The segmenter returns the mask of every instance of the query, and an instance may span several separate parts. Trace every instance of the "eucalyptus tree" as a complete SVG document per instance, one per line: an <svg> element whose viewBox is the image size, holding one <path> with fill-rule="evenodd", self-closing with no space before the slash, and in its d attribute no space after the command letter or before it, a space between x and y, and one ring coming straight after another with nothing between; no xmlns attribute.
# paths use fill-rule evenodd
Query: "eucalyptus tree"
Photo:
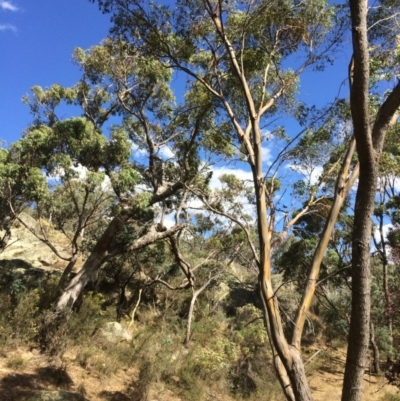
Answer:
<svg viewBox="0 0 400 401"><path fill-rule="evenodd" d="M6 149L0 148L0 211L1 215L0 226L4 231L3 236L0 241L0 251L4 250L11 238L11 228L19 213L20 213L34 201L42 198L48 191L46 181L40 169L32 160L28 160L23 165L11 149Z"/></svg>
<svg viewBox="0 0 400 401"><path fill-rule="evenodd" d="M177 1L172 9L165 5L125 0L105 1L99 0L99 4L105 12L113 12L114 27L111 32L117 37L122 37L134 46L156 58L167 67L186 73L191 83L202 95L212 99L220 121L225 121L230 130L228 138L239 149L240 157L249 164L252 173L253 199L257 213L258 242L257 247L248 229L239 216L215 199L200 191L195 191L209 210L234 221L245 232L259 270L259 286L265 309L265 321L274 354L274 362L283 388L288 399L309 400L311 396L300 355L300 342L306 314L312 298L321 260L326 248L329 237L344 197L351 187L356 173L348 180L354 146L352 141L346 157L340 159L340 179L336 186L335 203L328 227L323 235L324 241L319 248L295 322L292 339L286 339L279 310L278 297L272 284L271 263L271 251L286 235L290 227L320 200L318 187L308 186L303 209L295 216L285 221L280 235L273 235L278 212L274 197L279 189L275 168L283 163L281 156L275 164L264 169L262 149L266 144L265 128L280 113L293 113L298 110L295 98L300 75L310 65L322 69L325 63L331 61L332 53L342 34L343 22L339 17L340 10L323 2L306 2L294 3L287 1L268 2Z"/></svg>
<svg viewBox="0 0 400 401"><path fill-rule="evenodd" d="M7 199L9 200L10 194L6 195L6 192L9 192L9 188L6 187L10 186L5 178L7 175L6 169L6 165L5 165L8 153L6 149L0 148L0 171L1 173L0 178L0 188L1 193L0 200L0 208L1 214L0 227L3 232L0 241L0 253L7 247L8 243L11 238L11 228L14 220L11 215Z"/></svg>
<svg viewBox="0 0 400 401"><path fill-rule="evenodd" d="M231 139L251 168L258 227L258 247L251 247L260 273L260 290L265 309L265 322L275 355L274 360L282 386L288 399L307 400L312 399L301 359L300 348L301 334L314 292L322 259L342 204L358 176L359 168L363 171L357 196L353 250L353 314L350 338L353 343L349 350L343 399L356 399L360 393L365 351L369 340L368 264L371 229L371 204L375 193L377 157L387 128L392 124L398 106L396 89L381 103L372 129L368 106L370 89L368 51L373 52L377 62L371 67L393 72L397 55L395 47L396 23L396 5L386 3L371 10L369 35L372 47L367 44L367 3L355 0L350 3L352 17L350 21L341 19L339 9L322 2L301 2L279 1L273 2L177 1L173 8L163 4L148 3L137 0L98 0L103 12L112 12L114 25L111 31L116 37L122 37L137 48L156 58L167 67L186 73L192 84L213 100L220 119L224 119L231 127ZM333 201L312 261L302 299L295 318L291 338L285 338L279 310L278 297L271 280L271 250L286 234L289 228L319 201L318 190L311 187L303 210L292 219L287 220L280 235L273 237L277 210L274 205L275 169L263 169L262 147L265 142L264 128L279 111L293 112L296 107L294 100L300 74L311 65L319 68L332 59L332 52L340 37L345 22L352 26L354 55L350 68L351 94L351 108L355 139L351 139L345 155L340 158L338 175L333 192ZM226 217L236 218L217 208L199 193L209 209ZM360 164L355 166L352 161L356 140ZM386 33L393 37L392 43L384 39ZM245 225L240 227L247 233Z"/></svg>
<svg viewBox="0 0 400 401"><path fill-rule="evenodd" d="M106 175L100 169L102 164L111 162L107 156L112 146L115 151L114 160L119 159L119 164L126 162L130 154L129 144L126 138L117 134L112 136L110 141L93 128L92 124L84 119L77 118L57 122L50 127L42 125L31 127L20 140L10 145L8 165L14 164L25 170L30 166L31 170L36 171L37 181L30 184L32 191L22 190L26 204L34 208L39 228L29 226L20 215L17 201L11 192L18 190L18 182L14 181L9 186L8 205L11 215L27 228L31 233L44 243L61 259L68 263L60 282L60 289L75 265L81 246L81 241L84 230L99 223L110 215L111 206L115 197L109 189L101 188ZM49 234L49 225L62 232L67 242L66 249L60 250ZM79 177L78 166L86 174ZM19 173L14 177L22 177Z"/></svg>
<svg viewBox="0 0 400 401"><path fill-rule="evenodd" d="M98 186L87 190L82 198L99 191L101 179L95 178L95 174L108 178L100 186L108 183L113 192L114 202L104 226L89 248L88 256L83 266L73 279L66 283L53 311L46 316L41 332L41 341L43 349L54 331L67 315L86 285L104 263L114 256L140 249L156 241L170 237L186 227L187 223L178 219L172 227L167 228L164 223L166 216L179 206L184 188L205 188L211 176L203 172L198 154L200 148L206 149L213 145L210 136L216 129L212 116L211 102L194 91L187 93L182 104L176 104L170 86L172 72L155 58L144 54L122 40L106 39L103 43L88 50L76 49L74 56L82 71L82 79L73 87L65 89L56 84L47 89L33 87L33 97L25 99L35 117L32 132L56 132L48 150L49 155L55 154L46 161L55 169L62 169L65 177L73 176L74 166L81 166L87 170L87 182ZM63 121L58 117L58 108L63 104L79 106L83 113L82 117ZM68 180L72 202L79 197L73 187L76 183ZM110 130L109 140L103 133L107 123ZM57 201L59 190L52 193L52 200ZM59 218L63 208L57 205ZM92 137L84 136L90 130ZM225 152L231 146L226 143ZM80 224L80 233L85 227Z"/></svg>

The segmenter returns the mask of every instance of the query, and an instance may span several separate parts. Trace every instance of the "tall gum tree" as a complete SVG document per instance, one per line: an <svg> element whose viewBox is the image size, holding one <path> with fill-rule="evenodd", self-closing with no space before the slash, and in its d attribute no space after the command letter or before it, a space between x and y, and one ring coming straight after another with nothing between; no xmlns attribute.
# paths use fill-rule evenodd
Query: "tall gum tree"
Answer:
<svg viewBox="0 0 400 401"><path fill-rule="evenodd" d="M279 111L293 112L296 108L295 95L300 74L311 65L321 68L330 58L341 37L343 27L342 20L336 18L337 9L321 1L297 3L288 1L266 2L179 1L173 9L161 4L150 4L138 1L116 0L112 1L98 1L104 12L113 12L114 25L112 32L117 37L122 37L138 49L159 59L165 67L183 71L200 93L211 98L219 118L228 122L233 140L251 169L255 204L257 214L258 244L253 243L250 232L235 216L218 208L204 193L198 193L208 209L237 223L245 232L258 267L260 295L264 305L265 322L274 354L274 363L286 398L290 400L312 400L301 356L300 347L301 335L316 283L320 264L342 203L357 175L357 167L350 176L351 159L354 149L354 141L350 141L348 153L341 159L342 166L335 192L335 200L320 247L316 252L315 259L297 316L292 338L286 338L279 308L278 297L272 284L271 263L272 248L283 239L292 225L305 214L312 205L319 201L312 190L303 210L287 222L278 238L273 238L271 234L274 230L276 213L273 203L275 180L272 165L268 171L264 171L263 160L264 128ZM296 53L299 63L291 68L285 68L285 62Z"/></svg>
<svg viewBox="0 0 400 401"><path fill-rule="evenodd" d="M360 381L363 370L363 358L369 339L369 290L368 265L372 207L375 194L376 170L384 134L394 120L398 105L397 86L381 105L372 128L368 108L370 82L367 31L367 3L355 0L351 2L351 21L339 19L338 9L319 1L297 3L288 1L265 2L259 1L240 2L224 1L177 1L172 9L165 5L131 0L97 0L103 11L113 13L113 34L123 37L134 46L159 59L165 67L182 71L214 99L215 106L230 123L242 155L247 161L252 171L258 228L258 247L250 242L259 270L260 295L264 305L265 322L274 354L275 367L287 400L311 400L312 396L305 374L300 351L301 336L313 296L322 259L338 215L345 197L362 171L356 206L356 219L353 244L353 315L343 399L350 400L356 394L360 394ZM263 170L262 146L264 137L262 127L280 110L292 106L299 76L310 64L320 68L331 56L345 23L352 25L354 56L354 64L350 69L353 83L351 91L351 106L355 139L350 141L336 183L333 203L314 257L290 338L285 337L279 309L278 297L271 281L271 252L277 239L272 237L275 213L271 200L274 180ZM386 22L393 18L384 11L380 11L371 20L371 35L375 39L384 37ZM350 162L357 142L360 164L354 167ZM299 219L317 200L312 192L303 212L298 214ZM286 224L278 241L284 237L291 225L297 222L295 218ZM222 214L201 195L210 210ZM301 62L294 66L294 53ZM361 326L364 334L359 336ZM292 68L284 68L290 63Z"/></svg>
<svg viewBox="0 0 400 401"><path fill-rule="evenodd" d="M185 227L186 223L179 222L168 229L164 225L165 215L179 205L181 189L206 186L208 178L201 171L197 151L208 142L202 140L210 129L211 103L206 99L188 94L181 104L176 105L170 88L171 72L163 67L158 60L147 55L139 54L128 44L120 40L107 39L104 43L87 51L76 49L74 58L83 71L81 82L71 88L65 88L55 85L48 89L33 87L33 98L25 98L35 117L33 131L40 129L55 131L60 125L65 127L55 149L55 154L65 153L73 164L79 163L90 171L101 169L108 177L118 202L105 229L98 237L80 271L70 281L66 280L63 290L53 309L46 317L40 333L40 342L44 350L59 325L68 315L75 302L87 284L106 261L122 252L131 252L163 239L173 236ZM80 106L84 115L78 119L71 119L70 124L78 120L91 127L95 137L103 138L97 150L92 142L75 130L68 130L68 122L60 121L57 115L57 108L63 102ZM112 117L118 118L118 125L111 126L112 137L106 146L101 128ZM124 238L124 229L129 222L138 227L131 237ZM118 144L122 138L129 147L124 147L125 158L120 156ZM55 159L54 168L60 167Z"/></svg>

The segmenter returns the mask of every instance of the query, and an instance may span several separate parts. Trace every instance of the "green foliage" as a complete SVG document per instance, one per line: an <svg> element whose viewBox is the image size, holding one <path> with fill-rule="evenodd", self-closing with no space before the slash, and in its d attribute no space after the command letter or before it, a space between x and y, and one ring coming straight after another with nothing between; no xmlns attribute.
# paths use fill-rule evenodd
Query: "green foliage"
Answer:
<svg viewBox="0 0 400 401"><path fill-rule="evenodd" d="M117 188L117 192L125 193L129 191L134 192L135 186L140 182L141 178L139 174L133 166L127 165L119 169L120 170L116 172L111 174L111 182L114 188ZM146 203L144 201L143 205ZM148 205L144 206L145 207Z"/></svg>
<svg viewBox="0 0 400 401"><path fill-rule="evenodd" d="M282 184L280 180L276 178L267 178L265 181L265 183L267 187L271 193L278 191L282 188Z"/></svg>
<svg viewBox="0 0 400 401"><path fill-rule="evenodd" d="M68 323L68 332L67 330L68 339L75 341L73 342L83 344L90 343L91 336L104 324L108 321L113 320L114 311L108 310L105 311L103 307L104 303L104 296L99 293L88 292L83 297L82 304L80 305L78 313L72 315Z"/></svg>
<svg viewBox="0 0 400 401"><path fill-rule="evenodd" d="M230 388L236 397L256 397L268 387L265 377L272 375L271 365L264 359L271 354L258 308L242 299L239 307L219 296L214 281L197 299L190 351L176 350L185 330L189 297L186 291L171 293L154 281L184 287L179 257L173 259L166 239L137 252L123 254L126 246L146 234L155 221L179 210L178 219L194 222L190 234L180 233L178 238L196 271L195 288L221 269L237 265L231 276L242 276L246 267L260 266L256 222L251 208L258 203L253 186L266 184L271 226L287 223L274 221L277 200L285 195L285 176L276 174L274 164L257 173L266 141L271 141L270 149L279 144L277 165L285 164L302 177L293 186L293 208L284 215L295 217L310 199L320 197L296 223L289 237L280 243L279 235L273 257L274 286L279 297L287 336L292 330L295 313L319 237L332 205L334 182L350 135L347 131L350 114L347 102L341 100L330 110L319 111L297 100L301 71L312 64L317 71L332 61L332 51L340 42L343 25L340 7L323 0L296 2L280 0L243 3L225 2L221 10L212 10L210 3L178 1L172 6L154 2L98 0L104 11L113 11L111 37L86 51L77 47L73 56L83 75L78 83L69 89L56 84L48 88L32 87L32 96L24 99L34 116L33 124L9 150L0 149L0 213L17 215L26 205L33 205L36 216L52 219L52 225L70 240L71 255L91 251L109 222L119 214L131 212L117 234L110 240L107 266L99 275L96 291L85 293L77 310L53 341L61 355L67 343L83 347L78 362L104 376L115 374L123 363L138 363L137 398L146 399L154 382L163 381L180 390L186 400L205 399L204 384L211 382ZM349 259L351 216L341 217L323 261L317 301L311 308L308 329L321 319L326 323L325 333L328 338L345 337L348 327L349 293L342 284L350 285L346 273L330 278L336 270L344 270ZM55 295L55 284L49 284L48 298L41 289L26 293L27 285L15 279L4 302L12 309L2 316L2 334L24 332L26 342L36 336L37 318ZM111 347L95 336L105 321L127 317L141 290L144 294L137 314L135 343ZM219 189L209 189L212 173L209 166L222 160L252 161L253 153L260 157L251 167L258 182L247 182L230 173L221 175ZM373 84L390 77L390 68L398 64L398 43L394 52L371 50L377 57L371 64ZM294 115L306 132L291 143L283 127L265 131L277 117L286 114ZM398 150L395 130L382 158L387 174L398 174ZM186 73L189 78L184 99L176 105L171 81L176 71ZM375 23L387 12L378 7L372 12L371 40L381 44L385 31ZM376 208L376 217L388 214L397 223L398 199L394 194L389 202ZM216 215L201 213L192 219L188 210L197 196L212 208ZM81 106L82 116L64 120L56 114L62 104ZM154 205L157 195L179 183L182 190ZM379 315L383 308L376 282L372 288L377 300L373 313ZM383 349L387 340L386 331L376 330L377 340ZM109 136L101 130L111 118L119 123L110 127ZM394 248L400 241L395 229L388 238ZM371 94L372 110L382 99ZM227 317L223 307L230 308L231 317ZM9 328L3 325L8 317Z"/></svg>
<svg viewBox="0 0 400 401"><path fill-rule="evenodd" d="M380 401L400 401L400 396L396 394L386 392L380 399Z"/></svg>
<svg viewBox="0 0 400 401"><path fill-rule="evenodd" d="M261 314L259 310L253 304L248 304L244 306L236 309L236 322L238 326L238 330L236 334L236 341L238 341L241 347L243 356L248 357L255 354L259 349L266 346L268 341Z"/></svg>
<svg viewBox="0 0 400 401"><path fill-rule="evenodd" d="M324 334L328 340L341 339L345 340L349 329L349 321L351 300L349 291L342 290L335 293L329 293L325 295L329 303L323 303L320 312L320 316L325 324Z"/></svg>
<svg viewBox="0 0 400 401"><path fill-rule="evenodd" d="M6 365L6 367L15 371L21 371L25 369L28 365L28 361L22 357L20 356L12 356L7 360Z"/></svg>
<svg viewBox="0 0 400 401"><path fill-rule="evenodd" d="M21 294L17 299L13 301L13 307L6 311L2 311L3 315L0 319L4 320L2 324L6 326L10 336L6 344L10 346L11 344L15 345L24 344L34 344L37 335L40 322L40 314L38 313L39 295L39 291L35 290L30 292Z"/></svg>

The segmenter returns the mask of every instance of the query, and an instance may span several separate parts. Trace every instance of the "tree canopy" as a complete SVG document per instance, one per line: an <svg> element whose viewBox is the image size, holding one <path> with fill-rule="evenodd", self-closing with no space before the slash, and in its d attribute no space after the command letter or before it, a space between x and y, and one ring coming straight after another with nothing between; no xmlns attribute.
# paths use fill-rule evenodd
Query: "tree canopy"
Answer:
<svg viewBox="0 0 400 401"><path fill-rule="evenodd" d="M350 337L342 400L360 400L367 352L377 314L371 314L371 270L377 271L375 264L382 264L382 286L373 287L373 295L383 298L384 321L389 333L389 349L393 350L393 287L389 283L389 265L398 263L398 151L397 140L400 85L397 81L398 49L398 3L381 2L368 10L366 2L351 0L349 6L321 1L177 1L171 4L133 0L97 0L101 10L112 15L112 27L105 41L87 50L76 48L72 57L82 73L79 82L68 88L56 84L48 88L32 87L32 95L24 98L34 119L20 140L0 152L0 182L3 237L2 248L7 246L15 219L27 226L20 213L28 207L38 219L48 221L69 240L70 254L61 254L43 227L29 230L68 264L60 281L57 301L44 319L39 336L43 351L92 278L105 266L124 271L120 307L128 301L124 291L132 277L125 271L127 259L145 254L155 262L142 270L141 290L156 283L172 290L191 289L185 343L189 346L193 313L200 296L228 273L233 262L256 272L254 282L278 380L288 401L313 400L302 357L302 340L309 329L308 316L316 310L315 302L328 303ZM320 72L335 62L336 56L351 35L353 54L348 66L349 97L335 98L323 106L301 101L301 79L305 71ZM178 283L166 268L156 269L163 258L172 258L182 277ZM63 120L58 112L61 106L78 106L81 115ZM81 271L71 276L78 254L86 255ZM339 293L352 304L351 317L337 299ZM295 289L295 302L279 292L285 287ZM390 220L393 227L386 239L383 228ZM380 235L373 236L373 219Z"/></svg>

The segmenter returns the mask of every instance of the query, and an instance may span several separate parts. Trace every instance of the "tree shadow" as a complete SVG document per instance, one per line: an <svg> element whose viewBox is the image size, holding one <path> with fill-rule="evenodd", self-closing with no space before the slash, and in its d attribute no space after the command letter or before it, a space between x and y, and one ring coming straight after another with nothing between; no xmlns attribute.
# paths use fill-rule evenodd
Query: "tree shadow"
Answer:
<svg viewBox="0 0 400 401"><path fill-rule="evenodd" d="M30 397L32 397L45 390L52 390L56 388L61 388L64 390L69 390L74 383L66 371L63 369L49 366L51 367L38 368L34 374L16 373L11 373L4 377L0 381L0 400L15 401L24 401Z"/></svg>
<svg viewBox="0 0 400 401"><path fill-rule="evenodd" d="M64 389L70 389L73 384L73 382L71 378L68 374L65 369L49 366L45 367L36 369L37 375L43 383L51 386L55 386Z"/></svg>
<svg viewBox="0 0 400 401"><path fill-rule="evenodd" d="M135 399L119 391L103 391L99 393L99 397L103 398L108 401L133 401L137 399Z"/></svg>

